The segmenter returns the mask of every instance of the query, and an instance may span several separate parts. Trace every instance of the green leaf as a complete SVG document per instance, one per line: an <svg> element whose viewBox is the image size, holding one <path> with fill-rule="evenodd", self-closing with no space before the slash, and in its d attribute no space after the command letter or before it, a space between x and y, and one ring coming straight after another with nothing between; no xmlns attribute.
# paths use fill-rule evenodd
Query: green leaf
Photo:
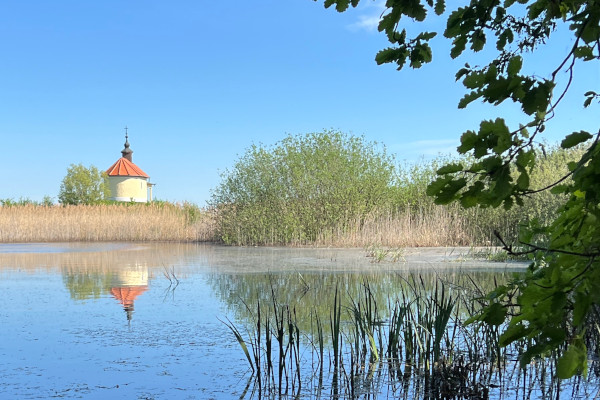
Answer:
<svg viewBox="0 0 600 400"><path fill-rule="evenodd" d="M477 181L469 187L467 191L462 194L460 198L461 205L466 208L475 206L481 202L482 198L481 194L485 187L481 181Z"/></svg>
<svg viewBox="0 0 600 400"><path fill-rule="evenodd" d="M465 208L468 208L476 206L479 202L479 197L470 195L465 195L461 196L460 201L461 205Z"/></svg>
<svg viewBox="0 0 600 400"><path fill-rule="evenodd" d="M501 325L504 321L506 317L507 312L505 307L504 307L499 303L493 303L487 307L483 316L482 320L488 324L488 325L497 326Z"/></svg>
<svg viewBox="0 0 600 400"><path fill-rule="evenodd" d="M461 53L465 50L467 42L467 38L464 36L460 36L456 38L455 38L453 42L453 46L451 50L450 54L453 59L457 58Z"/></svg>
<svg viewBox="0 0 600 400"><path fill-rule="evenodd" d="M435 194L435 204L447 204L457 199L457 194L460 190L466 186L466 179L462 178L459 179L446 181L444 186Z"/></svg>
<svg viewBox="0 0 600 400"><path fill-rule="evenodd" d="M530 180L529 175L527 172L522 172L517 179L517 185L519 189L524 190L528 189L530 184Z"/></svg>
<svg viewBox="0 0 600 400"><path fill-rule="evenodd" d="M438 178L428 185L426 190L426 194L429 196L435 196L451 179L452 181L452 177L449 176L446 176Z"/></svg>
<svg viewBox="0 0 600 400"><path fill-rule="evenodd" d="M496 43L496 49L500 51L501 51L506 47L508 36L508 30L505 30L499 35Z"/></svg>
<svg viewBox="0 0 600 400"><path fill-rule="evenodd" d="M511 58L508 64L507 71L508 76L514 76L518 74L521 69L522 65L522 59L520 56L516 56Z"/></svg>
<svg viewBox="0 0 600 400"><path fill-rule="evenodd" d="M470 103L479 98L483 95L483 92L479 91L471 91L471 92L467 94L459 101L458 106L459 109L463 109L467 107Z"/></svg>
<svg viewBox="0 0 600 400"><path fill-rule="evenodd" d="M493 104L498 105L510 96L511 91L508 86L512 83L512 80L508 80L502 77L501 77L488 83L487 87L484 91L486 101Z"/></svg>
<svg viewBox="0 0 600 400"><path fill-rule="evenodd" d="M423 40L427 41L435 37L438 34L435 32L422 32L414 39L417 40Z"/></svg>
<svg viewBox="0 0 600 400"><path fill-rule="evenodd" d="M547 81L543 82L545 83L540 83L536 86L532 87L528 90L526 89L525 95L523 96L522 103L522 107L523 111L530 115L534 114L538 111L544 112L547 110L550 99L551 92L554 86L553 82Z"/></svg>
<svg viewBox="0 0 600 400"><path fill-rule="evenodd" d="M516 164L518 168L524 169L531 165L532 165L535 160L535 152L532 150L528 151L520 151L516 158Z"/></svg>
<svg viewBox="0 0 600 400"><path fill-rule="evenodd" d="M515 323L511 322L510 326L500 335L499 342L500 346L505 347L517 340L524 338L528 335L532 328L526 328L519 320Z"/></svg>
<svg viewBox="0 0 600 400"><path fill-rule="evenodd" d="M457 150L460 154L464 154L473 149L478 140L478 138L477 134L473 131L469 130L464 133L461 137L461 144L457 149Z"/></svg>
<svg viewBox="0 0 600 400"><path fill-rule="evenodd" d="M576 339L567 349L563 355L559 359L557 365L557 376L561 379L567 379L577 374L584 372L587 368L587 348L581 339Z"/></svg>
<svg viewBox="0 0 600 400"><path fill-rule="evenodd" d="M484 82L482 74L480 72L472 71L468 73L463 81L463 85L467 88L472 89L480 88L483 86Z"/></svg>
<svg viewBox="0 0 600 400"><path fill-rule="evenodd" d="M453 164L449 164L444 166L437 170L437 174L439 175L443 175L450 174L462 171L464 170L464 167L462 163L457 163Z"/></svg>
<svg viewBox="0 0 600 400"><path fill-rule="evenodd" d="M467 8L465 7L461 7L451 13L447 20L447 25L444 34L445 38L450 38L455 37L459 35L461 31L460 26L464 19L463 17Z"/></svg>
<svg viewBox="0 0 600 400"><path fill-rule="evenodd" d="M591 304L590 294L586 293L582 293L581 291L577 291L575 298L575 301L573 307L573 326L580 326L584 321Z"/></svg>
<svg viewBox="0 0 600 400"><path fill-rule="evenodd" d="M474 52L478 52L482 50L485 45L486 41L486 36L483 30L479 29L474 32L471 38L471 48Z"/></svg>
<svg viewBox="0 0 600 400"><path fill-rule="evenodd" d="M564 149L568 149L573 147L592 138L592 136L589 132L581 131L579 132L575 132L565 137L561 143L561 147Z"/></svg>
<svg viewBox="0 0 600 400"><path fill-rule="evenodd" d="M493 149L496 154L501 154L510 148L513 144L511 135L509 130L503 119L497 118L493 124L492 132L496 136L497 140L496 144Z"/></svg>
<svg viewBox="0 0 600 400"><path fill-rule="evenodd" d="M594 59L595 57L593 53L593 48L588 46L580 46L582 47L577 47L573 52L573 53L575 57L583 59L585 61L589 61Z"/></svg>
<svg viewBox="0 0 600 400"><path fill-rule="evenodd" d="M462 68L456 73L455 78L457 82L460 78L469 73L470 69L468 68ZM587 97L587 94L586 95Z"/></svg>
<svg viewBox="0 0 600 400"><path fill-rule="evenodd" d="M562 194L567 192L568 190L568 186L562 185L557 185L550 189L550 192L553 194Z"/></svg>
<svg viewBox="0 0 600 400"><path fill-rule="evenodd" d="M445 9L445 0L437 0L435 4L435 11L436 15L441 15L444 13Z"/></svg>
<svg viewBox="0 0 600 400"><path fill-rule="evenodd" d="M325 8L328 8L334 4L336 4L336 10L339 12L343 12L347 10L349 8L350 2L349 0L325 0L324 4ZM355 6L353 2L353 6L356 7L356 4Z"/></svg>

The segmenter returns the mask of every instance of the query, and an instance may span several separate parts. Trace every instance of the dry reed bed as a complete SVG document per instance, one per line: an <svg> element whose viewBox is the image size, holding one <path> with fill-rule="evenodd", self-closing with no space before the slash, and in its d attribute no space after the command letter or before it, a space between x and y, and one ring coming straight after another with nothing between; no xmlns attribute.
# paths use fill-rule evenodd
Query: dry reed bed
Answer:
<svg viewBox="0 0 600 400"><path fill-rule="evenodd" d="M177 205L152 204L148 205L112 204L107 205L50 206L28 205L0 207L0 242L8 243L23 242L112 241L219 241L218 215L210 209L192 213ZM405 211L401 213L381 212L361 220L353 220L335 228L321 231L314 242L296 240L287 244L345 247L365 247L372 246L397 247L429 247L473 245L474 239L473 234L461 211L444 207L430 207L420 211ZM264 244L279 245L274 233L271 241Z"/></svg>
<svg viewBox="0 0 600 400"><path fill-rule="evenodd" d="M385 213L381 215L369 217L361 221L355 220L346 227L335 229L329 232L322 232L317 239L316 244L340 247L366 247L374 245L388 247L435 247L472 245L477 241L469 231L468 225L460 213L444 207L432 207L425 211L416 212L407 210L401 213Z"/></svg>
<svg viewBox="0 0 600 400"><path fill-rule="evenodd" d="M0 207L0 242L55 242L78 241L208 241L214 238L214 219L209 212L202 212L191 220L184 208L173 205L114 205L47 206L29 205L10 207Z"/></svg>

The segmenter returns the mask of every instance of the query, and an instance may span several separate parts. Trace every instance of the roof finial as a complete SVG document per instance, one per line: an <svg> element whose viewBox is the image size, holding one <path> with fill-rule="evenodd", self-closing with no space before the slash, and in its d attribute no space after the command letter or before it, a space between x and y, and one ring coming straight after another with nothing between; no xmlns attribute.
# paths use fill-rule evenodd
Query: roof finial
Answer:
<svg viewBox="0 0 600 400"><path fill-rule="evenodd" d="M126 135L125 133L126 141L124 145L124 149L121 152L124 158L129 159L127 160L132 161L132 154L133 152L130 148L129 149L130 145L128 141L128 128L126 125L125 129Z"/></svg>

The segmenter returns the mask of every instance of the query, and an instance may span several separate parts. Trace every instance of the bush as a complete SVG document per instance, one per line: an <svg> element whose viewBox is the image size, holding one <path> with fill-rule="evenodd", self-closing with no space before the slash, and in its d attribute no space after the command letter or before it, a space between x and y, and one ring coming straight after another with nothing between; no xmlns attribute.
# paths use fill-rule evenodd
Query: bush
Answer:
<svg viewBox="0 0 600 400"><path fill-rule="evenodd" d="M375 143L366 142L364 138L352 136L335 131L320 132L287 137L272 147L253 145L235 164L232 170L223 174L221 183L213 192L211 204L219 210L219 222L221 239L226 243L243 245L254 244L278 244L311 242L324 231L342 228L347 221L363 218L375 209L391 201L392 188L396 181L396 170L392 157L386 154L386 150Z"/></svg>
<svg viewBox="0 0 600 400"><path fill-rule="evenodd" d="M361 137L357 138L337 132L328 131L300 136L290 136L271 147L254 145L238 160L232 169L223 174L221 183L213 193L211 204L217 212L218 235L224 243L240 245L279 244L311 244L353 246L378 245L399 246L439 246L499 244L492 232L498 231L507 242L517 242L520 225L536 219L541 225L547 224L566 199L544 191L525 198L522 206L507 210L496 208L462 208L460 204L436 205L426 191L427 187L437 176L436 171L442 166L451 162L470 162L465 157L453 159L447 156L396 166L392 157L374 143L368 143ZM531 188L541 189L568 174L567 163L581 156L582 149L563 149L557 146L548 146L546 151L539 150L536 166L530 174Z"/></svg>

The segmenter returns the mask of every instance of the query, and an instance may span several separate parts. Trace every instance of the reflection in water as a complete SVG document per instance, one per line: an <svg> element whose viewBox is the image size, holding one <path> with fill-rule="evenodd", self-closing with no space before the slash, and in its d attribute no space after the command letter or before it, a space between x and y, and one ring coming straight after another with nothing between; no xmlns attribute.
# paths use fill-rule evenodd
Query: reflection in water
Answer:
<svg viewBox="0 0 600 400"><path fill-rule="evenodd" d="M78 301L93 300L112 295L122 306L129 322L132 318L135 300L149 289L150 282L155 275L159 276L163 273L156 274L156 270L191 261L204 263L202 254L207 248L203 245L179 243L168 244L94 243L45 243L41 244L0 244L0 268L12 267L32 274L40 269L49 270L60 269L64 285L68 289L71 299Z"/></svg>
<svg viewBox="0 0 600 400"><path fill-rule="evenodd" d="M112 286L110 290L111 294L121 303L126 313L128 321L131 321L134 310L134 302L136 298L148 290L148 267L139 265L137 266L128 266L120 270L113 275Z"/></svg>
<svg viewBox="0 0 600 400"><path fill-rule="evenodd" d="M228 328L217 319L227 316L236 324L254 321L257 303L272 304L272 292L276 293L279 306L288 305L300 332L316 332L312 317L319 314L325 343L331 341L329 318L336 286L346 299L364 292L364 283L368 281L381 313L389 312L389 301L406 292L408 271L443 270L449 276L458 275L463 263L447 263L448 254L443 249L433 256L406 253L407 263L371 263L361 250L329 249L235 248L193 244L54 244L5 247L0 243L0 332L4 340L0 341L1 375L0 398L92 397L97 398L240 398L244 391L242 381L247 365ZM340 383L356 383L356 394L364 387L385 387L388 380L384 369L371 370L367 363L363 371L338 370ZM481 275L482 290L511 276L503 264L499 273L478 272L479 266L467 266L474 276ZM337 386L337 380L330 381L326 370L317 385L302 391L327 397L328 388L340 393L345 386ZM124 332L114 320L123 321L121 307L130 323L135 308L136 329ZM434 273L422 274L427 293L433 293ZM167 301L165 295L180 279L182 283L176 295ZM341 324L347 327L353 320L344 307ZM461 279L447 278L456 286Z"/></svg>
<svg viewBox="0 0 600 400"><path fill-rule="evenodd" d="M164 265L181 262L181 258L192 254L197 250L197 246L175 245L164 246L122 245L120 247L110 244L107 251L100 252L96 251L82 252L76 246L74 252L60 253L52 251L48 254L32 253L20 259L20 266L29 264L29 268L39 263L43 257L50 257L55 263L60 264L64 283L68 290L72 299L77 300L97 299L103 296L110 295L121 304L126 314L127 321L132 321L135 300L149 289L150 281L154 275L153 270ZM87 247L91 250L99 250L92 247ZM184 252L173 251L175 248ZM44 245L43 250L47 250Z"/></svg>
<svg viewBox="0 0 600 400"><path fill-rule="evenodd" d="M521 398L549 400L559 398L561 393L580 398L589 398L599 387L598 375L561 381L555 378L556 358L540 359L521 370L517 362L523 350L523 342L516 342L501 348L498 328L465 324L466 320L481 309L477 299L512 277L513 273L452 270L448 267L443 273L404 271L389 273L260 273L248 275L212 273L209 280L216 293L245 328L229 325L239 341L244 343L239 352L248 351L248 362L252 369L252 377L241 398L301 398L370 399L385 398L393 390L393 398L434 400L439 399L484 399ZM591 371L598 367L597 361L590 361Z"/></svg>
<svg viewBox="0 0 600 400"><path fill-rule="evenodd" d="M475 282L480 292L471 294L471 299L475 299L498 285L504 284L517 273L509 270L489 271L462 270L458 264L454 269L447 268L442 271L428 270L400 270L383 273L375 271L351 272L283 272L279 273L231 274L215 271L209 275L209 281L215 293L235 316L249 327L253 325L257 304L267 305L272 304L274 296L278 304L289 306L296 314L296 319L303 331L309 330L315 315L324 321L329 320L336 287L345 299L355 299L363 294L367 283L376 301L380 313L385 314L392 302L399 298L405 298L409 301L416 297L412 289L417 285L424 287L421 294L431 298L438 289L438 284L444 281L446 296L462 296L467 287L472 288L471 280ZM456 311L469 318L470 304L458 303ZM342 317L348 320L351 314L344 313ZM324 328L327 334L329 327L326 323Z"/></svg>
<svg viewBox="0 0 600 400"><path fill-rule="evenodd" d="M127 315L127 320L130 321L134 310L134 302L136 298L148 290L150 273L147 265L127 265L121 266L116 265L103 268L93 268L89 267L80 269L67 267L62 268L63 281L70 294L72 299L80 301L92 299L97 299L103 296L110 294L122 305Z"/></svg>
<svg viewBox="0 0 600 400"><path fill-rule="evenodd" d="M191 244L123 244L87 244L0 245L0 372L0 399L93 398L231 398L244 371L238 369L237 353L229 346L230 334L216 317L225 313L205 283L204 274L210 268L206 260L213 251L211 246ZM172 299L165 300L162 294L172 283L163 275L166 268L186 284ZM126 331L122 327L135 309L135 327Z"/></svg>

